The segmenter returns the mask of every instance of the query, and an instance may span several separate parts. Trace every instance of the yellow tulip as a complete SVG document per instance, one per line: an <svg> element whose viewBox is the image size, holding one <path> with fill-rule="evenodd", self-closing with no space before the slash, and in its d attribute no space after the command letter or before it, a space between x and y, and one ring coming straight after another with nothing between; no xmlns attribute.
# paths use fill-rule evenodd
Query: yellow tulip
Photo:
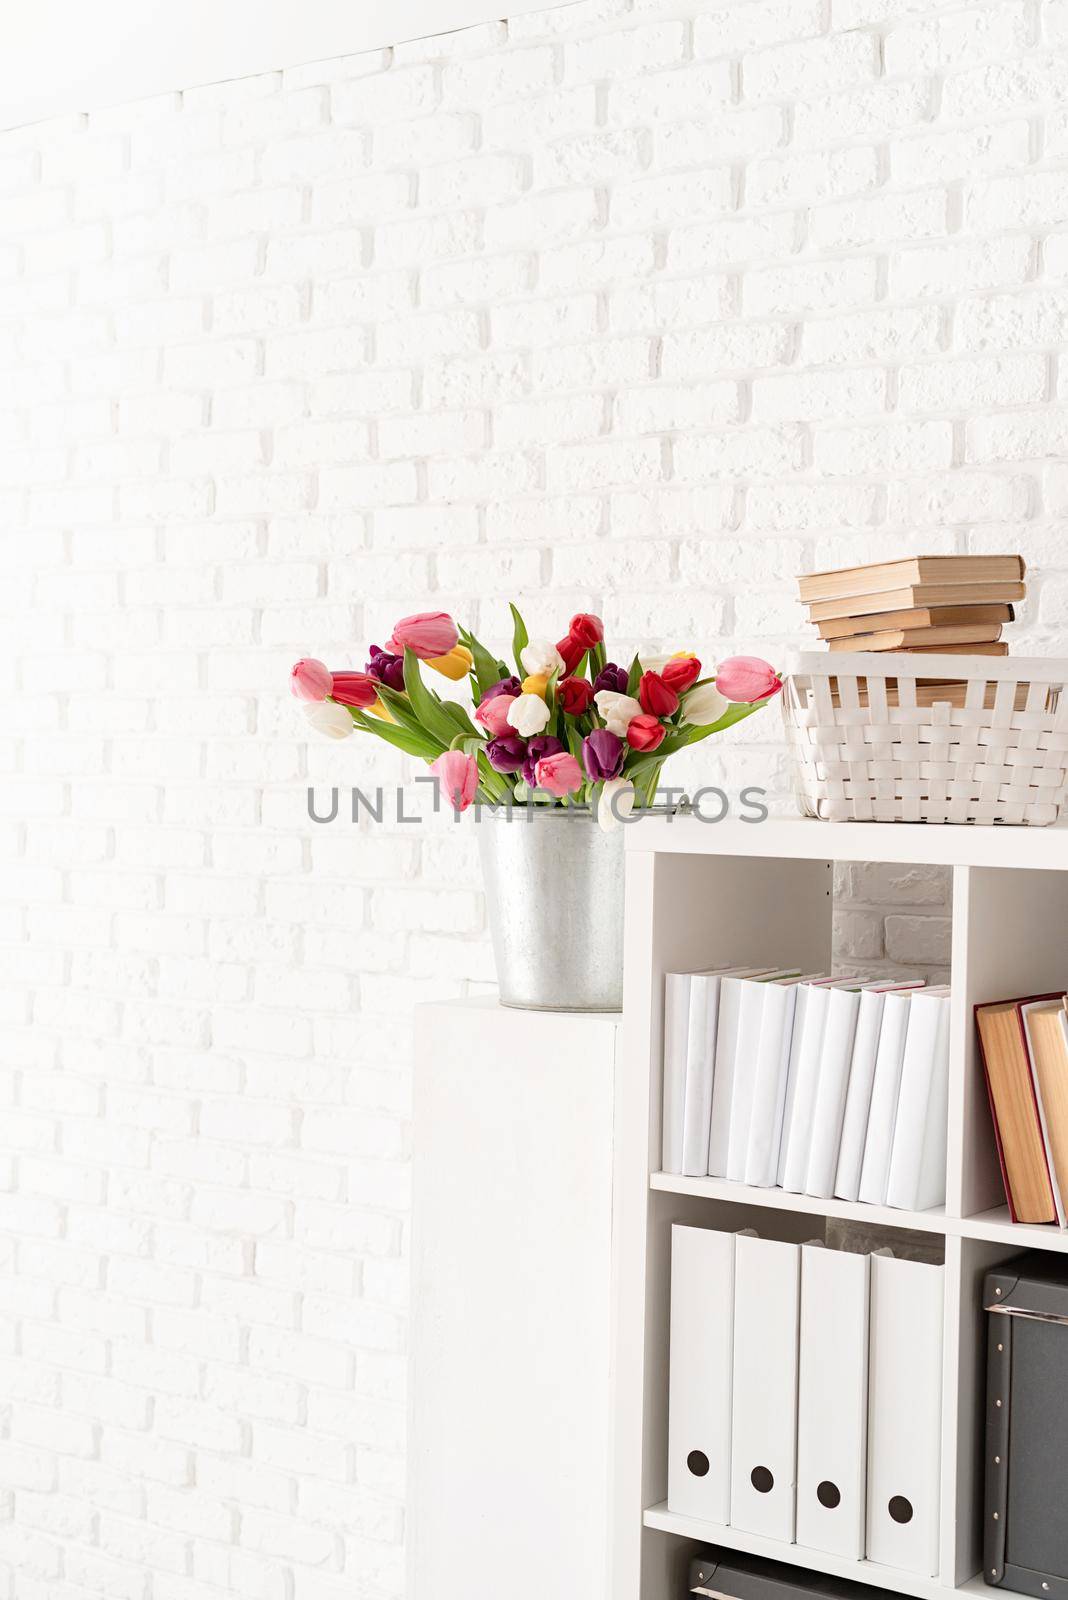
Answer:
<svg viewBox="0 0 1068 1600"><path fill-rule="evenodd" d="M372 705L367 708L370 714L374 715L386 722L395 723L396 719L382 700L379 697Z"/></svg>
<svg viewBox="0 0 1068 1600"><path fill-rule="evenodd" d="M473 665L473 655L467 647L458 644L445 655L427 660L425 664L454 681L459 681L468 675Z"/></svg>
<svg viewBox="0 0 1068 1600"><path fill-rule="evenodd" d="M548 683L548 674L536 674L529 676L522 681L522 693L534 694L544 699Z"/></svg>

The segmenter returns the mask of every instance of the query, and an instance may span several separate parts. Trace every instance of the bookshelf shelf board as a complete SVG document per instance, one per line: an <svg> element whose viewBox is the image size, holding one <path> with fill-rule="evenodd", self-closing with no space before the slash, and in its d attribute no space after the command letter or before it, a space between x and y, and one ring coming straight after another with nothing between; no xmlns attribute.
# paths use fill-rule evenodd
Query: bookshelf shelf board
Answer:
<svg viewBox="0 0 1068 1600"><path fill-rule="evenodd" d="M738 1550L847 1579L893 1590L920 1600L944 1600L955 1591L944 1586L937 1577L924 1577L864 1560L854 1561L827 1552L784 1543L737 1529L670 1512L665 1502L646 1510L643 1523L648 1528L694 1540Z"/></svg>
<svg viewBox="0 0 1068 1600"><path fill-rule="evenodd" d="M687 1177L658 1171L650 1176L651 1189L725 1202L824 1217L831 1217L882 1226L942 1234L960 1227L959 1223L947 1222L943 1206L923 1212L904 1211L884 1206L797 1194L779 1189L750 1186L714 1177Z"/></svg>
<svg viewBox="0 0 1068 1600"><path fill-rule="evenodd" d="M954 1223L953 1228L965 1237L1011 1245L1020 1250L1040 1249L1059 1252L1068 1252L1068 1230L1052 1224L1044 1225L1012 1223L1007 1206L1001 1206Z"/></svg>
<svg viewBox="0 0 1068 1600"><path fill-rule="evenodd" d="M796 817L770 817L762 822L747 822L731 815L717 823L686 815L675 817L644 818L627 829L626 845L629 851L675 854L788 858L796 860L825 860L1057 870L1068 870L1068 823L1044 827L992 827L894 823L826 822ZM709 813L714 813L715 799L707 801Z"/></svg>

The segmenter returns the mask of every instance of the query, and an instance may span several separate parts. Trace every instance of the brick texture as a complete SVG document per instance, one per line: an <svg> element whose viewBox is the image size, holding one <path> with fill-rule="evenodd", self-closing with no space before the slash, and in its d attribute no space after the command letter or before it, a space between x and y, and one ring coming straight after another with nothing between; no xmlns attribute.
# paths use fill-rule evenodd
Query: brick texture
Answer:
<svg viewBox="0 0 1068 1600"><path fill-rule="evenodd" d="M408 1072L412 1001L482 991L492 976L471 831L430 815L421 827L348 821L348 787L396 786L410 768L383 745L310 743L284 685L296 654L358 666L398 615L430 603L455 610L503 648L509 596L548 634L580 606L604 613L621 654L641 641L782 658L803 636L792 584L797 570L911 551L1021 550L1031 563L1031 595L1014 635L1016 651L1065 652L1068 628L1065 332L1068 328L1068 73L1062 3L892 0L588 0L488 28L23 129L0 138L0 634L3 904L0 908L0 1595L3 1599L324 1600L402 1596ZM950 920L945 874L852 867L839 880L839 955L864 971L944 971ZM788 804L788 777L774 712L677 765L678 782L760 783ZM343 789L337 824L307 819L307 785Z"/></svg>

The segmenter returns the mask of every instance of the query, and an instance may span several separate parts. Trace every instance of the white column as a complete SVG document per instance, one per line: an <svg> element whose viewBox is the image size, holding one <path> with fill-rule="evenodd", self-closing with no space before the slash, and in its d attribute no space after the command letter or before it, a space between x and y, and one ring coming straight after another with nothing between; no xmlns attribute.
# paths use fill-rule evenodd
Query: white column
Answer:
<svg viewBox="0 0 1068 1600"><path fill-rule="evenodd" d="M516 1011L482 1000L426 1006L418 1012L414 1104L412 1367L409 1454L409 1562L412 1600L545 1600L545 1596L607 1597L614 1078L618 1017Z"/></svg>

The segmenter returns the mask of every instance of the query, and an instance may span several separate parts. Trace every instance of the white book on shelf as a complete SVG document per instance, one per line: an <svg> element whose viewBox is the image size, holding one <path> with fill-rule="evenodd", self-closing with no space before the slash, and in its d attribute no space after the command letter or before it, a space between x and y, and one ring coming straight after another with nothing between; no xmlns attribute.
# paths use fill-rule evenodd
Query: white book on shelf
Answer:
<svg viewBox="0 0 1068 1600"><path fill-rule="evenodd" d="M884 1205L900 1085L902 1065L912 997L910 991L888 993L885 997L871 1093L858 1198L865 1203Z"/></svg>
<svg viewBox="0 0 1068 1600"><path fill-rule="evenodd" d="M865 1550L865 1517L869 1304L869 1256L806 1244L801 1247L801 1293L798 1397L797 1544L860 1560Z"/></svg>
<svg viewBox="0 0 1068 1600"><path fill-rule="evenodd" d="M860 989L838 988L829 993L818 1071L813 1097L812 1122L804 1192L814 1196L828 1197L832 1194L836 1172L846 1092L861 998Z"/></svg>
<svg viewBox="0 0 1068 1600"><path fill-rule="evenodd" d="M780 971L744 980L741 987L735 1048L735 1061L728 1124L727 1178L733 1182L744 1183L765 1002L768 988L783 980L796 981L800 974L797 970L790 972Z"/></svg>
<svg viewBox="0 0 1068 1600"><path fill-rule="evenodd" d="M744 978L737 969L721 978L715 1054L716 1067L713 1083L708 1164L708 1174L726 1178L739 1017L743 982L770 969L753 968L747 970Z"/></svg>
<svg viewBox="0 0 1068 1600"><path fill-rule="evenodd" d="M719 975L711 973L694 973L690 980L683 1103L682 1160L682 1174L705 1176L707 1165L719 996Z"/></svg>
<svg viewBox="0 0 1068 1600"><path fill-rule="evenodd" d="M912 998L887 1182L886 1203L893 1208L923 1211L944 1203L946 1192L950 1003L948 987L916 991Z"/></svg>
<svg viewBox="0 0 1068 1600"><path fill-rule="evenodd" d="M682 1174L683 1169L683 1123L686 1081L691 973L665 973L663 1041L663 1071L661 1168L666 1173Z"/></svg>
<svg viewBox="0 0 1068 1600"><path fill-rule="evenodd" d="M838 1159L833 1192L836 1197L852 1201L859 1199L861 1174L875 1071L886 996L888 992L910 992L923 986L922 980L901 983L879 982L862 990L843 1113Z"/></svg>
<svg viewBox="0 0 1068 1600"><path fill-rule="evenodd" d="M806 992L804 985L824 975L813 974L770 981L766 986L763 1000L760 1035L754 1065L754 1080L743 1181L751 1186L772 1187L776 1186L784 1111L793 1045L797 1004Z"/></svg>
<svg viewBox="0 0 1068 1600"><path fill-rule="evenodd" d="M802 1012L802 1022L790 1066L790 1079L783 1125L778 1176L779 1185L788 1192L804 1193L807 1180L815 1099L829 998L832 992L843 986L858 987L855 977L815 981L805 986L807 991Z"/></svg>
<svg viewBox="0 0 1068 1600"><path fill-rule="evenodd" d="M740 1235L736 1238L730 1525L790 1544L794 1541L796 1457L796 1425L800 1248L797 1244Z"/></svg>
<svg viewBox="0 0 1068 1600"><path fill-rule="evenodd" d="M944 1268L876 1252L871 1258L868 1475L866 1553L869 1560L928 1577L938 1576L939 1552Z"/></svg>
<svg viewBox="0 0 1068 1600"><path fill-rule="evenodd" d="M729 1521L734 1275L735 1239L733 1234L677 1224L672 1225L669 1370L668 1465L668 1505L672 1512L722 1524Z"/></svg>

